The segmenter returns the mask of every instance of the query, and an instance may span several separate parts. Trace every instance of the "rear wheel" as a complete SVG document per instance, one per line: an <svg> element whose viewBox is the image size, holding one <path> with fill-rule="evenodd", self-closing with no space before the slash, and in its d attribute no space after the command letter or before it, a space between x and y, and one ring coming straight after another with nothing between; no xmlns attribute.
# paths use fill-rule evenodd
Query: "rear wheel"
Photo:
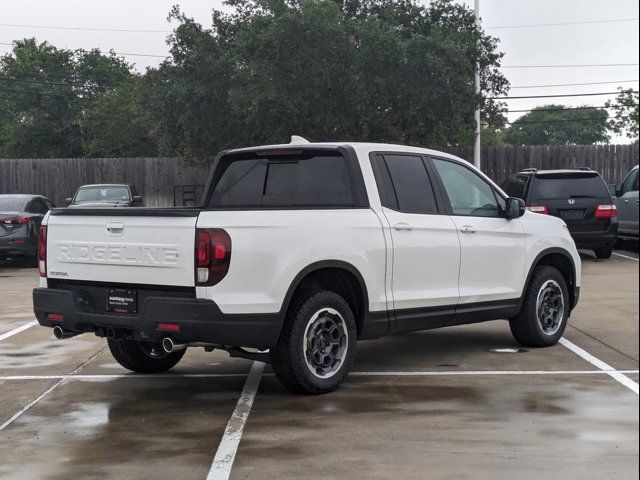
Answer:
<svg viewBox="0 0 640 480"><path fill-rule="evenodd" d="M606 245L598 248L594 250L594 252L597 258L602 259L607 259L611 257L613 250L613 246L612 244L608 244Z"/></svg>
<svg viewBox="0 0 640 480"><path fill-rule="evenodd" d="M176 365L182 358L186 350L168 353L164 351L161 344L145 342L140 342L133 340L125 340L107 339L108 345L114 358L120 365L129 370L140 373L155 373L167 371Z"/></svg>
<svg viewBox="0 0 640 480"><path fill-rule="evenodd" d="M279 380L289 389L297 393L312 394L320 394L334 391L342 384L352 366L355 356L357 333L354 316L347 302L337 293L329 291L321 291L302 298L294 304L287 318L277 345L271 351L272 367Z"/></svg>
<svg viewBox="0 0 640 480"><path fill-rule="evenodd" d="M565 279L558 270L549 266L544 265L536 267L526 291L523 305L519 314L510 320L510 328L515 339L523 346L540 347L546 347L556 344L563 334L568 320L570 305L570 298Z"/></svg>

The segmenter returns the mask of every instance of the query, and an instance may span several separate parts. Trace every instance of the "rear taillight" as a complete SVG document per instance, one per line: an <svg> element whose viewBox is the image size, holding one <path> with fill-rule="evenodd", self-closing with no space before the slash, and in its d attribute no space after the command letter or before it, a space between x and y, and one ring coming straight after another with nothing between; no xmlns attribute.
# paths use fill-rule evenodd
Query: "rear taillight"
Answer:
<svg viewBox="0 0 640 480"><path fill-rule="evenodd" d="M526 207L526 209L532 212L542 214L548 214L548 210L546 206L539 205L537 206L530 206Z"/></svg>
<svg viewBox="0 0 640 480"><path fill-rule="evenodd" d="M212 229L196 229L196 236L194 257L195 277L195 286L211 286L220 282L226 275L229 269L231 253L231 238L225 230L216 228Z"/></svg>
<svg viewBox="0 0 640 480"><path fill-rule="evenodd" d="M13 217L0 220L0 223L4 225L13 225L11 226L19 225L23 225L28 223L33 219L30 217L16 216L18 217Z"/></svg>
<svg viewBox="0 0 640 480"><path fill-rule="evenodd" d="M617 207L612 204L605 204L603 205L598 205L595 212L595 218L613 218L617 217Z"/></svg>
<svg viewBox="0 0 640 480"><path fill-rule="evenodd" d="M39 273L40 277L46 277L47 272L46 271L47 242L47 226L40 226L38 238L38 259Z"/></svg>

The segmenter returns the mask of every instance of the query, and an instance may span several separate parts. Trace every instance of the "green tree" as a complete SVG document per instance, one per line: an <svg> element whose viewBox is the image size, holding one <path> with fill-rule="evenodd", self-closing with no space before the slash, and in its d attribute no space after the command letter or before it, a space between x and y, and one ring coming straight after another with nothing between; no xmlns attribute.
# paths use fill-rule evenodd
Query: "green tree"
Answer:
<svg viewBox="0 0 640 480"><path fill-rule="evenodd" d="M624 90L620 87L620 92L616 98L615 102L609 101L605 104L609 107L615 109L614 117L609 121L609 126L612 131L618 134L626 134L627 137L638 142L639 128L639 92L631 89Z"/></svg>
<svg viewBox="0 0 640 480"><path fill-rule="evenodd" d="M577 108L567 107L560 105L552 104L538 107L511 123L505 132L504 138L506 143L514 145L560 145L579 144L583 145L608 142L607 124L608 116L606 110L586 106Z"/></svg>
<svg viewBox="0 0 640 480"><path fill-rule="evenodd" d="M445 0L436 0L423 7L409 0L227 0L231 13L213 12L213 26L208 31L175 8L169 17L180 22L170 40L172 58L146 74L142 101L154 136L163 154L180 155L197 159L211 158L219 149L243 145L288 141L289 135L299 134L314 140L368 140L439 146L472 144L474 131L473 110L480 103L485 113L483 121L492 126L501 121L500 105L490 98L506 93L508 83L498 70L501 54L497 50L497 41L476 28L472 12L464 6ZM481 67L482 97L474 93L473 73L477 61Z"/></svg>
<svg viewBox="0 0 640 480"><path fill-rule="evenodd" d="M112 53L105 55L96 50L88 51L81 50L73 51L57 48L45 42L39 43L34 39L15 40L12 53L0 57L0 155L7 157L70 157L83 155L85 141L82 130L82 120L85 113L93 108L96 98L115 89L119 84L132 77L129 65Z"/></svg>

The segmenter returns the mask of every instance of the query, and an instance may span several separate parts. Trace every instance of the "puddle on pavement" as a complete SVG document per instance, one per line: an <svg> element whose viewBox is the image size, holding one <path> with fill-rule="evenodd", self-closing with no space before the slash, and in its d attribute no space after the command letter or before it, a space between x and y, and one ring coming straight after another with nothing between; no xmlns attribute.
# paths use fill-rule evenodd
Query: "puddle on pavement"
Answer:
<svg viewBox="0 0 640 480"><path fill-rule="evenodd" d="M63 343L56 340L47 340L20 345L4 342L0 343L0 369L7 369L14 370L34 368L60 364L69 361L74 354L85 352L96 347L96 343L84 340L74 339L75 340Z"/></svg>

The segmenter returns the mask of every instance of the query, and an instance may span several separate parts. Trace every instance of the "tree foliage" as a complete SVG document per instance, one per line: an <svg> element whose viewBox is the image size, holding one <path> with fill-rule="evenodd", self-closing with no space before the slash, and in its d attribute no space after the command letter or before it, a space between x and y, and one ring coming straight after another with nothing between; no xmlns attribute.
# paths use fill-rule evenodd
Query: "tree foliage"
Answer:
<svg viewBox="0 0 640 480"><path fill-rule="evenodd" d="M606 105L615 109L615 113L609 124L611 130L618 134L624 134L629 138L637 142L639 133L639 92L631 89L624 90L620 87L620 92L616 98L615 102L608 101Z"/></svg>
<svg viewBox="0 0 640 480"><path fill-rule="evenodd" d="M490 97L504 93L508 84L497 68L501 57L495 40L475 28L473 14L468 8L443 0L432 1L426 8L408 0L228 0L232 13L214 11L212 28L207 30L174 8L170 16L180 23L170 39L172 58L146 76L144 104L149 106L149 120L163 153L196 158L209 158L222 148L254 144L285 142L294 133L316 140L365 140L442 146L468 144L473 142L473 110L481 102L489 125L500 119L499 106ZM473 73L476 62L480 63L484 99L474 94Z"/></svg>
<svg viewBox="0 0 640 480"><path fill-rule="evenodd" d="M551 104L536 108L519 118L506 129L504 136L506 143L514 145L562 145L579 144L584 145L604 142L608 142L607 124L608 116L606 110L585 106L577 109L555 104Z"/></svg>
<svg viewBox="0 0 640 480"><path fill-rule="evenodd" d="M502 123L501 105L490 98L505 94L509 84L498 69L501 56L496 39L477 29L471 9L448 0L432 0L426 7L412 0L227 0L226 12L213 10L211 27L203 27L174 7L169 17L178 23L169 41L171 57L142 76L131 72L131 66L111 52L64 50L32 39L15 42L12 54L0 58L0 155L17 157L170 155L205 161L222 149L255 144L287 142L292 133L314 140L363 140L435 146L472 145L474 134L473 110L481 104L484 124L492 128ZM480 67L483 96L475 94L473 76L476 65Z"/></svg>
<svg viewBox="0 0 640 480"><path fill-rule="evenodd" d="M88 51L59 49L45 42L38 44L34 38L14 42L13 52L0 58L0 155L7 157L70 157L84 155L87 140L83 133L83 120L86 113L95 107L96 99L112 91L132 77L130 66L112 53L105 55L96 50Z"/></svg>

